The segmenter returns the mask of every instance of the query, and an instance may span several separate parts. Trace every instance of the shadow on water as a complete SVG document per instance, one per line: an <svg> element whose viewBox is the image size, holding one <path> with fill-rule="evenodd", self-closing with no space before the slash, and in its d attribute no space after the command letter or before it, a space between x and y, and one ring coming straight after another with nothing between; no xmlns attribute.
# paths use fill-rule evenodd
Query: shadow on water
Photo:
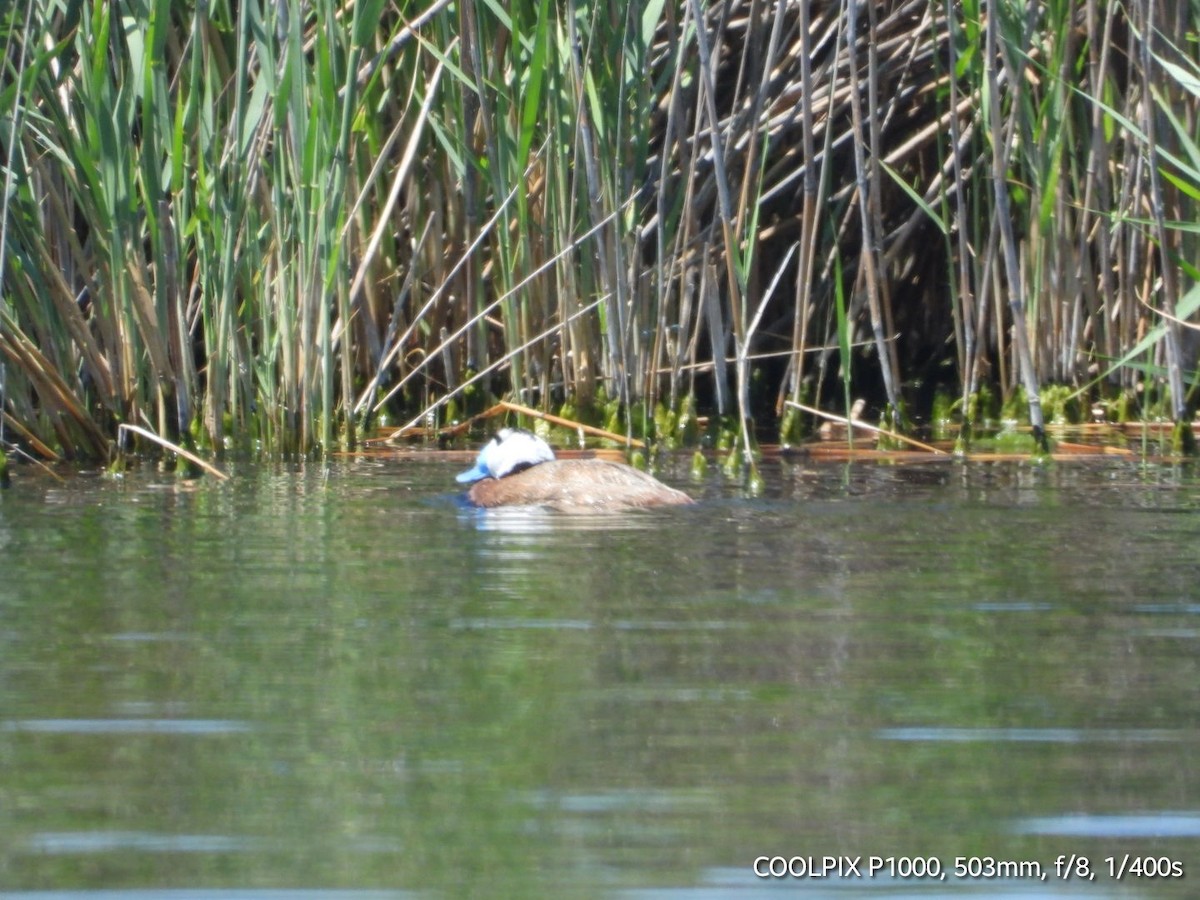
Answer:
<svg viewBox="0 0 1200 900"><path fill-rule="evenodd" d="M806 897L1183 897L1199 869L1200 653L1200 482L1190 470L1133 465L846 465L782 462L768 471L768 494L752 500L716 480L699 486L665 475L702 501L691 508L586 518L529 511L475 511L461 505L450 462L352 459L326 470L243 467L225 487L140 472L118 481L80 476L59 487L24 478L0 498L0 897L185 900L293 896L323 900L421 896L731 897L783 887ZM760 879L753 870L758 858L862 860L860 877ZM1131 877L1128 859L1183 864L1186 876ZM904 877L903 860L938 866L943 877ZM1060 879L1064 863L1086 859L1093 878ZM866 877L870 857L890 862ZM956 877L956 861L978 877Z"/></svg>

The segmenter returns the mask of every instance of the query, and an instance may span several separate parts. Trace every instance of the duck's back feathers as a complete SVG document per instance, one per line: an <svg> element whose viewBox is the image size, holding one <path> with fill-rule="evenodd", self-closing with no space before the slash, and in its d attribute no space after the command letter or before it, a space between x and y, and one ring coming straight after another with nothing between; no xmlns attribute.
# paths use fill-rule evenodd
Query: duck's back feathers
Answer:
<svg viewBox="0 0 1200 900"><path fill-rule="evenodd" d="M692 504L693 500L687 494L664 485L651 476L625 464L601 460L555 460L544 462L502 478L490 478L476 482L467 493L468 501L477 507L524 506L541 506L563 511L585 512L610 511Z"/></svg>

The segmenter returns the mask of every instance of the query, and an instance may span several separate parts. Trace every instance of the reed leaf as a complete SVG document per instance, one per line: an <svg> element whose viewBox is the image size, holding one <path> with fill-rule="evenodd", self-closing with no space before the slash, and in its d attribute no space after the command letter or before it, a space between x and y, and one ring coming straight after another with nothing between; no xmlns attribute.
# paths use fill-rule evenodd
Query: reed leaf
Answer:
<svg viewBox="0 0 1200 900"><path fill-rule="evenodd" d="M654 407L738 414L747 451L757 429L776 428L792 441L801 408L865 400L870 414L921 412L933 388L961 395L964 416L978 391L1029 397L1031 421L1039 428L1038 386L1062 383L1100 403L1139 388L1183 423L1195 412L1184 374L1196 370L1191 330L1200 189L1200 66L1180 37L1200 30L1196 4L1078 0L939 3L640 0L614 7L589 0L370 0L311 4L20 0L0 8L0 345L5 373L4 413L47 449L104 457L121 423L150 425L163 440L222 452L319 453L358 443L375 417L391 422L471 416L498 396L543 411L567 404L598 419L614 412L627 433L651 428ZM824 378L836 358L842 378Z"/></svg>

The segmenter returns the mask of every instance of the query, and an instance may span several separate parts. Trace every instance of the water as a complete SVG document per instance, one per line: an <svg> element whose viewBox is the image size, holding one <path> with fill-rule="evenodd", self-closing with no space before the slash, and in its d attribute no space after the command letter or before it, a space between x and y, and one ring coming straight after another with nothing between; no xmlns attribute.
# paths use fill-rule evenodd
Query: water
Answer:
<svg viewBox="0 0 1200 900"><path fill-rule="evenodd" d="M476 513L457 504L452 476L462 464L429 460L363 458L299 470L242 466L229 484L190 483L145 470L116 481L83 475L59 486L24 470L0 500L0 898L167 900L374 900L428 896L726 898L767 891L811 898L1025 897L1192 897L1200 866L1200 479L1190 470L1128 464L893 466L771 463L766 498L748 499L716 479L702 488L668 479L704 498L699 507L589 520L554 515ZM762 856L807 873L830 855L847 877L759 879L752 868ZM939 865L944 878L901 877Z"/></svg>

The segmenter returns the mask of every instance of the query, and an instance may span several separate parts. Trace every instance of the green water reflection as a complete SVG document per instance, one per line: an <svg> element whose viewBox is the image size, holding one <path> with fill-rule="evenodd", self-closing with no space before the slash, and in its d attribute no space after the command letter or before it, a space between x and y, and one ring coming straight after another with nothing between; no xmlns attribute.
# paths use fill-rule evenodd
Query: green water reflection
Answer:
<svg viewBox="0 0 1200 900"><path fill-rule="evenodd" d="M972 887L982 896L1186 896L1200 874L1200 481L1188 471L1130 466L819 467L778 464L766 499L749 501L713 482L698 508L592 521L557 516L477 514L454 503L451 462L354 460L320 471L243 467L225 487L141 472L116 482L84 475L61 487L24 474L0 500L0 890L179 888L387 889L454 896L674 895L734 896L763 886L750 867L757 856L908 856L1040 861L1046 882L839 882L836 897L924 896ZM1127 854L1181 860L1185 879L1111 880L1102 860ZM1052 863L1061 854L1086 854L1098 874L1089 884L1057 882Z"/></svg>

